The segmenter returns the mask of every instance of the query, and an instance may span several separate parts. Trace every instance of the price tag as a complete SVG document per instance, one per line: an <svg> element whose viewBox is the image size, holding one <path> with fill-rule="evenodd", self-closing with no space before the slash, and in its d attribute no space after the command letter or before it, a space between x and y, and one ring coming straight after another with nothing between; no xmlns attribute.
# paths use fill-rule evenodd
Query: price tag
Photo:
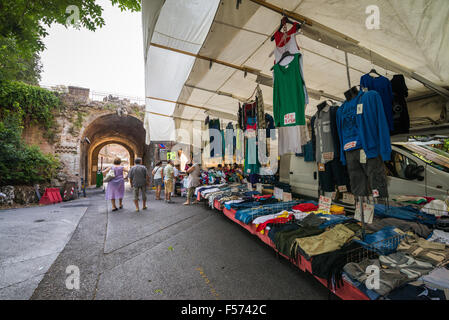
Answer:
<svg viewBox="0 0 449 320"><path fill-rule="evenodd" d="M373 222L374 212L374 205L364 203L363 206L364 223L370 224ZM361 206L359 203L356 208L355 214L354 218L359 221L362 221L361 216L361 209L360 211Z"/></svg>
<svg viewBox="0 0 449 320"><path fill-rule="evenodd" d="M373 192L373 197L375 198L379 197L379 191L376 189L374 189Z"/></svg>
<svg viewBox="0 0 449 320"><path fill-rule="evenodd" d="M338 191L342 193L347 192L347 188L346 185L340 185L342 186L338 186Z"/></svg>
<svg viewBox="0 0 449 320"><path fill-rule="evenodd" d="M343 193L343 197L342 200L344 203L353 204L351 205L355 204L355 198L353 194L349 193L345 192L347 193Z"/></svg>
<svg viewBox="0 0 449 320"><path fill-rule="evenodd" d="M256 191L260 192L262 194L263 187L261 183L257 183L256 186Z"/></svg>
<svg viewBox="0 0 449 320"><path fill-rule="evenodd" d="M296 114L294 111L293 113L285 114L284 117L284 125L293 124L297 123L296 122Z"/></svg>
<svg viewBox="0 0 449 320"><path fill-rule="evenodd" d="M322 154L323 159L329 161L333 160L334 158L334 152L326 152Z"/></svg>
<svg viewBox="0 0 449 320"><path fill-rule="evenodd" d="M366 164L367 160L365 151L362 149L360 149L360 163L365 164Z"/></svg>
<svg viewBox="0 0 449 320"><path fill-rule="evenodd" d="M322 163L318 163L318 170L323 172L324 170L325 172L325 165Z"/></svg>
<svg viewBox="0 0 449 320"><path fill-rule="evenodd" d="M363 112L363 104L358 104L357 107L357 114L362 114Z"/></svg>
<svg viewBox="0 0 449 320"><path fill-rule="evenodd" d="M334 193L333 191L331 197L332 199L332 200L336 201L337 199L337 194L334 190Z"/></svg>
<svg viewBox="0 0 449 320"><path fill-rule="evenodd" d="M279 200L282 200L283 198L283 190L279 188L275 187L274 190L274 197Z"/></svg>
<svg viewBox="0 0 449 320"><path fill-rule="evenodd" d="M251 183L249 181L247 184L248 190L253 191L253 187Z"/></svg>
<svg viewBox="0 0 449 320"><path fill-rule="evenodd" d="M319 210L322 210L328 213L330 213L330 211L332 200L331 198L327 197L321 195L319 199Z"/></svg>
<svg viewBox="0 0 449 320"><path fill-rule="evenodd" d="M283 192L283 200L284 202L291 201L292 201L292 194L287 192Z"/></svg>

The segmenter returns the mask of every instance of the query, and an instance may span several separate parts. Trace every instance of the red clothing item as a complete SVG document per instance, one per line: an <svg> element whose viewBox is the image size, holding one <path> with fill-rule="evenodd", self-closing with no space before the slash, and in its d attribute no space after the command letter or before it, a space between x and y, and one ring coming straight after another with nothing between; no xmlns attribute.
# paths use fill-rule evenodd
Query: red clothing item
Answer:
<svg viewBox="0 0 449 320"><path fill-rule="evenodd" d="M272 223L283 224L293 220L294 216L295 215L289 215L288 218L282 217L280 217L268 220L263 223L258 225L256 229L257 233L258 232L265 229L268 224Z"/></svg>
<svg viewBox="0 0 449 320"><path fill-rule="evenodd" d="M272 197L272 195L253 195L253 198L258 199L268 199Z"/></svg>
<svg viewBox="0 0 449 320"><path fill-rule="evenodd" d="M247 123L247 130L252 130L250 129L255 130L257 129L257 124L252 125L248 125Z"/></svg>
<svg viewBox="0 0 449 320"><path fill-rule="evenodd" d="M294 23L294 24L287 32L287 36L284 42L282 39L284 35L284 33L278 30L274 35L275 39L276 46L278 47L282 47L290 40L290 36L295 33L296 33L299 28L300 24L298 23Z"/></svg>
<svg viewBox="0 0 449 320"><path fill-rule="evenodd" d="M432 197L422 197L426 199L427 203L431 202L432 201L436 199Z"/></svg>
<svg viewBox="0 0 449 320"><path fill-rule="evenodd" d="M304 204L299 204L295 206L292 207L293 210L297 210L303 212L307 212L314 211L318 210L319 207L311 203L302 203Z"/></svg>

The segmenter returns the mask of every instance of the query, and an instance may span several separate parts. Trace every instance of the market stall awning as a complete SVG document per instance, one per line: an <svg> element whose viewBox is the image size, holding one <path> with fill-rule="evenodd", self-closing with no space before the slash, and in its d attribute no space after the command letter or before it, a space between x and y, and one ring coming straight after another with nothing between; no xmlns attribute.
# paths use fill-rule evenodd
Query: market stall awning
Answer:
<svg viewBox="0 0 449 320"><path fill-rule="evenodd" d="M424 1L408 1L368 0L364 1L346 0L329 2L325 0L271 0L267 1L245 0L240 3L233 0L218 1L214 0L180 1L169 0L165 1L143 1L143 24L146 62L146 91L147 119L149 137L153 140L169 140L175 127L172 117L184 128L192 127L192 121L203 121L208 114L218 116L224 120L235 120L238 104L253 97L256 86L259 82L268 112L272 104L271 69L274 61L273 51L274 43L270 41L271 36L279 26L281 15L274 7L304 18L302 32L295 36L303 54L304 75L310 98L305 114L314 115L318 102L330 99L343 100L343 94L348 88L348 73L351 86L359 84L360 77L374 67L378 73L388 76L397 73L405 74L410 97L449 85L449 60L444 58L449 50L449 25L446 20L449 15L449 2L444 0ZM369 30L364 23L370 14L365 11L370 5L377 5L380 13L380 29ZM446 94L443 88L439 94ZM157 21L153 28L152 21Z"/></svg>

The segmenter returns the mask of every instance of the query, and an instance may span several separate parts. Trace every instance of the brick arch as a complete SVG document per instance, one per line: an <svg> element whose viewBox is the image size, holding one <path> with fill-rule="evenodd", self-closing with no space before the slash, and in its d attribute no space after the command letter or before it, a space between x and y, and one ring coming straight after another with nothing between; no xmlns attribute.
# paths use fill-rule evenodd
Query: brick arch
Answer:
<svg viewBox="0 0 449 320"><path fill-rule="evenodd" d="M96 180L96 172L98 169L97 165L98 163L98 157L99 153L104 146L111 144L117 144L122 146L128 151L130 160L130 166L134 165L134 160L136 156L137 152L137 147L131 144L127 141L122 140L113 138L110 138L103 141L99 141L96 145L91 147L91 152L89 152L88 165L89 171L88 176L89 174L89 181L88 179L89 184L93 184Z"/></svg>
<svg viewBox="0 0 449 320"><path fill-rule="evenodd" d="M95 184L96 178L96 172L98 160L98 154L102 147L108 144L119 144L126 148L130 155L130 165L134 164L134 158L139 157L143 158L145 164L149 162L149 146L145 144L145 140L146 132L143 126L143 122L134 116L128 115L119 116L117 113L109 113L100 115L90 121L81 135L80 146L81 151L80 156L80 166L81 176L87 180L87 185ZM87 138L90 143L85 139Z"/></svg>

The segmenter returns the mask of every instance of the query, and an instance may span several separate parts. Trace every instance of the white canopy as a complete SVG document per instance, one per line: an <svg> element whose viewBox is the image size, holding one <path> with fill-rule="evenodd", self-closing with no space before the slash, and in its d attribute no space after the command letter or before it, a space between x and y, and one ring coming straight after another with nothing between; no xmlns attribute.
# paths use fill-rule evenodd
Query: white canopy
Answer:
<svg viewBox="0 0 449 320"><path fill-rule="evenodd" d="M236 0L198 0L194 1L158 0L142 0L143 33L145 48L146 90L146 120L148 140L176 140L173 134L175 126L171 116L177 118L177 126L189 130L193 125L191 120L203 121L207 114L215 115L225 120L235 120L239 101L244 101L253 97L256 85L259 81L268 112L272 103L272 88L269 83L274 57L270 55L276 45L269 40L279 26L282 15L250 0L242 0L237 9ZM361 76L374 68L381 74L391 78L393 74L401 73L405 75L410 97L422 95L430 90L412 78L421 80L433 86L445 86L449 84L449 23L449 0L418 0L402 1L380 0L268 0L267 3L308 18L296 38L303 55L305 81L309 90L310 102L306 109L306 115L313 115L319 102L334 97L343 100L343 93L349 88L347 75L345 50L348 54L349 75L351 86L359 84ZM366 13L366 7L376 4L380 14L380 29L367 29L365 22L371 13Z"/></svg>

